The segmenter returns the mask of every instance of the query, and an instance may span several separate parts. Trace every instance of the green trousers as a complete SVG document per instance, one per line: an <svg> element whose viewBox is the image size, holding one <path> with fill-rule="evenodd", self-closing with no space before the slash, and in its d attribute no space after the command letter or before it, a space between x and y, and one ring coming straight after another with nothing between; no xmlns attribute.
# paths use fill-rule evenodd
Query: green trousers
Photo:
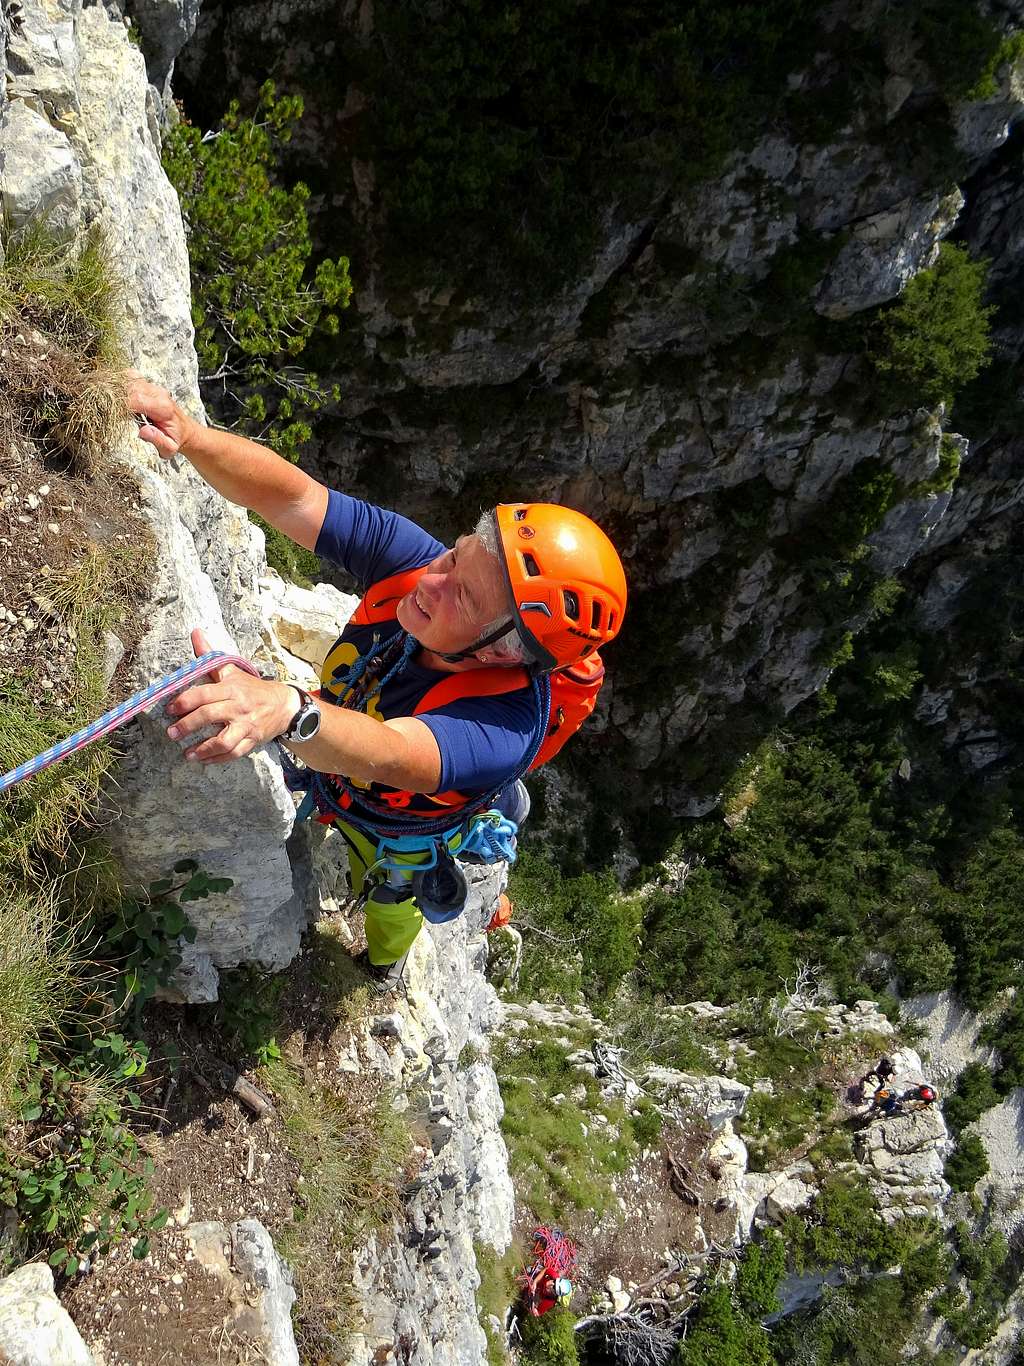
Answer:
<svg viewBox="0 0 1024 1366"><path fill-rule="evenodd" d="M373 884L367 889L367 873L376 860L376 843L355 828L339 820L334 825L347 843L351 886L354 895L361 896L368 892L364 904L367 947L370 964L384 966L397 961L409 950L421 929L423 918L410 885L414 870L429 859L426 853L392 855L392 861L400 866L396 869L380 870L372 874ZM449 843L453 851L462 843L460 833Z"/></svg>

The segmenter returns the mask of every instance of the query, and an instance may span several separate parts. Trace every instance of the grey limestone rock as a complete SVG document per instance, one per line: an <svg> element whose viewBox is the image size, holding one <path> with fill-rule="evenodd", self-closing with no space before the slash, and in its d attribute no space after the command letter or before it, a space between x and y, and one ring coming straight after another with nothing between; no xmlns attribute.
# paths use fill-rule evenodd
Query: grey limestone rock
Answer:
<svg viewBox="0 0 1024 1366"><path fill-rule="evenodd" d="M77 29L83 7L82 0L19 0L18 19L8 44L9 92L14 97L26 96L40 101L46 112L57 121L67 118L72 126L81 106L79 83L80 50L77 39Z"/></svg>
<svg viewBox="0 0 1024 1366"><path fill-rule="evenodd" d="M228 1226L218 1222L203 1222L190 1224L185 1232L197 1261L220 1282L232 1306L228 1327L257 1344L267 1366L300 1366L291 1323L291 1307L295 1299L291 1271L277 1253L267 1229L256 1219L245 1219Z"/></svg>
<svg viewBox="0 0 1024 1366"><path fill-rule="evenodd" d="M139 29L150 81L165 97L168 93L174 62L181 50L194 34L202 0L130 0L128 11Z"/></svg>
<svg viewBox="0 0 1024 1366"><path fill-rule="evenodd" d="M67 136L51 124L44 114L23 99L9 101L0 115L0 201L11 225L17 228L36 217L44 217L56 232L73 232L80 226L82 214L82 172Z"/></svg>
<svg viewBox="0 0 1024 1366"><path fill-rule="evenodd" d="M870 216L855 225L849 241L844 245L829 271L815 305L817 311L828 317L842 319L895 297L916 273L933 265L938 253L939 242L954 226L964 201L961 191L955 187L950 193L907 200Z"/></svg>
<svg viewBox="0 0 1024 1366"><path fill-rule="evenodd" d="M49 211L51 223L74 228L85 223L100 226L123 284L125 335L136 367L164 384L197 416L200 412L191 319L188 260L178 202L162 171L144 62L122 24L99 5L84 8L75 0L26 0L10 58L17 96L0 113L0 185L5 209L16 224L38 211ZM199 934L178 987L180 995L208 1001L215 992L216 968L249 960L280 968L294 955L305 920L304 898L296 892L285 844L295 813L275 758L267 753L219 769L196 770L166 738L161 716L150 714L125 731L126 753L110 792L123 817L111 829L112 841L129 868L144 879L163 875L180 857L194 857L208 873L232 878L233 891L192 907ZM151 524L155 546L150 604L143 610L148 629L133 657L133 683L142 686L191 658L190 630L201 625L218 645L252 657L262 646L257 579L264 565L244 514L215 497L184 461L163 462L134 439L115 452L139 479L141 510Z"/></svg>
<svg viewBox="0 0 1024 1366"><path fill-rule="evenodd" d="M515 1198L500 1126L503 1110L495 1077L487 1057L487 1034L501 1019L500 1003L481 972L486 958L480 922L489 919L500 878L478 915L427 929L415 942L406 972L408 991L369 1027L377 1032L380 1068L398 1089L401 1109L420 1110L424 1142L419 1173L406 1187L403 1215L389 1235L376 1237L356 1255L355 1278L364 1317L363 1330L349 1342L344 1360L354 1366L404 1359L412 1366L476 1366L486 1358L486 1344L477 1313L475 1294L479 1281L472 1244L479 1241L501 1253L510 1243ZM462 1068L459 1061L468 1044L476 1059Z"/></svg>
<svg viewBox="0 0 1024 1366"><path fill-rule="evenodd" d="M71 1319L55 1295L52 1270L43 1263L32 1263L21 1267L0 1281L0 1359L12 1366L95 1366L94 1359Z"/></svg>

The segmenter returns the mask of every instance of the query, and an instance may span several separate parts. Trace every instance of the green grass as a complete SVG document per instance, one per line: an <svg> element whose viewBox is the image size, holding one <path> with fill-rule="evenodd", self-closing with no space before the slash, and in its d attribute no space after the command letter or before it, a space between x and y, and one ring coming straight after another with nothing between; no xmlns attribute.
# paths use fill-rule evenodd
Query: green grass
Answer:
<svg viewBox="0 0 1024 1366"><path fill-rule="evenodd" d="M74 934L58 919L55 896L31 896L25 889L0 889L0 1123L9 1118L15 1084L24 1069L33 1045L45 1036L58 1037L67 1024L67 1017L81 989L82 967Z"/></svg>
<svg viewBox="0 0 1024 1366"><path fill-rule="evenodd" d="M88 544L79 563L50 591L50 610L77 643L73 699L69 706L35 702L26 682L14 675L0 681L0 773L37 755L90 722L101 711L106 695L100 643L103 631L123 613L140 570L145 547L111 550ZM43 870L43 855L66 856L72 844L72 832L80 829L94 808L101 780L112 764L114 752L102 740L15 786L0 808L0 886L9 875L33 885Z"/></svg>
<svg viewBox="0 0 1024 1366"><path fill-rule="evenodd" d="M371 1097L354 1089L336 1089L305 1081L300 1072L283 1059L272 1060L260 1070L260 1078L273 1093L283 1117L286 1144L305 1178L294 1222L286 1227L278 1245L295 1272L296 1294L296 1336L303 1359L326 1360L342 1349L355 1323L355 1307L351 1298L350 1260L354 1249L374 1231L383 1227L399 1212L400 1165L408 1153L408 1133L385 1092Z"/></svg>
<svg viewBox="0 0 1024 1366"><path fill-rule="evenodd" d="M515 1240L503 1255L493 1248L483 1243L473 1243L477 1269L480 1279L476 1300L481 1323L487 1337L487 1360L490 1366L506 1366L508 1359L503 1337L493 1331L488 1319L492 1317L504 1324L507 1310L517 1297L516 1277L524 1261L525 1251Z"/></svg>
<svg viewBox="0 0 1024 1366"><path fill-rule="evenodd" d="M587 1210L599 1217L615 1203L612 1180L626 1170L639 1149L631 1119L620 1102L602 1100L596 1081L571 1067L560 1044L540 1038L518 1053L506 1048L494 1060L505 1110L502 1126L520 1202L542 1221L565 1219L572 1210ZM583 1101L573 1100L569 1092L582 1084L587 1088Z"/></svg>

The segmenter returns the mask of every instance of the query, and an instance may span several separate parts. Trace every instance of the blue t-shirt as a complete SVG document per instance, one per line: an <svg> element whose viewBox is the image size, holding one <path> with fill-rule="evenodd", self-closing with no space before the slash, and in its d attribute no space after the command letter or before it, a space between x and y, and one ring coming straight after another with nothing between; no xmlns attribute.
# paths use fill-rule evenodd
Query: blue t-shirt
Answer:
<svg viewBox="0 0 1024 1366"><path fill-rule="evenodd" d="M457 791L471 797L496 790L516 771L526 754L537 727L537 705L533 688L525 687L494 697L464 698L419 716L435 736L441 756L440 793ZM442 544L407 518L330 489L327 512L316 546L317 555L342 568L365 589L388 576L429 563L446 549ZM422 666L417 655L372 699L367 713L381 720L410 715L428 690L451 674ZM370 648L376 633L382 643L402 629L396 620L368 626L347 626L324 663L321 676L325 684ZM395 801L396 808L436 809L427 795L415 794L408 800ZM395 790L374 784L370 791L385 802Z"/></svg>

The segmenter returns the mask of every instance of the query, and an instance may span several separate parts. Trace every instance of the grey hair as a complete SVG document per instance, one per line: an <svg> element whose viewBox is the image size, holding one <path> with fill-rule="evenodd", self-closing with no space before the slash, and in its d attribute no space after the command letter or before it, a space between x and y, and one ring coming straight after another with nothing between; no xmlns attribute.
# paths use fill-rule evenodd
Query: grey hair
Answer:
<svg viewBox="0 0 1024 1366"><path fill-rule="evenodd" d="M511 664L527 664L533 662L533 654L514 627L488 646L499 658L499 662ZM473 530L489 555L498 560L500 555L496 520L493 511L483 511ZM507 611L487 625L480 634L484 636L499 628L509 617Z"/></svg>

